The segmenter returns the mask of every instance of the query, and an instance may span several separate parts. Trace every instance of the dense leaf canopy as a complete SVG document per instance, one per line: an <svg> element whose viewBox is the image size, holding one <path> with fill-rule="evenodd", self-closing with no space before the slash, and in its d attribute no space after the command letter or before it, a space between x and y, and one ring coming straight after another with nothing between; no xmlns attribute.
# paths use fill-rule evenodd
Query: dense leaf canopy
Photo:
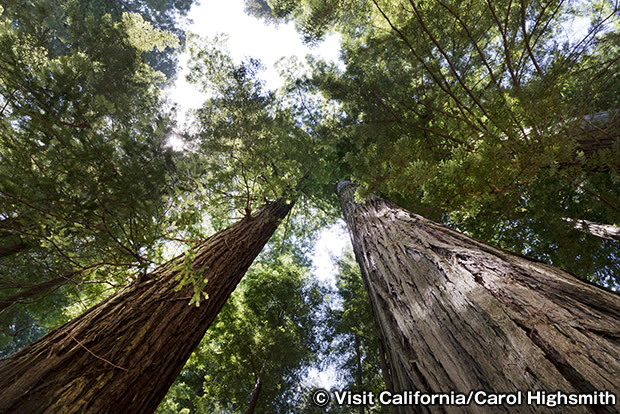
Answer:
<svg viewBox="0 0 620 414"><path fill-rule="evenodd" d="M9 321L20 303L33 303L64 285L71 284L71 288L57 292L29 311L43 313L39 322L44 325L62 308L64 294L79 292L82 282L99 280L107 283L94 289L97 293L128 281L129 272L146 269L160 253L153 245L162 237L162 221L170 205L165 199L176 179L172 152L164 146L173 123L158 85L164 81L164 76L146 63L146 51L176 43L174 36L154 28L139 15L124 13L116 21L109 13L99 18L88 14L78 20L77 2L35 5L19 2L5 9L0 17L0 198L0 263L2 272L0 309L3 321ZM6 333L15 334L28 325L14 324ZM50 311L49 307L55 300L57 305Z"/></svg>
<svg viewBox="0 0 620 414"><path fill-rule="evenodd" d="M179 249L188 249L188 261L195 243L276 199L296 200L296 206L218 318L159 410L163 412L228 412L246 409L260 377L262 384L257 410L264 412L315 412L304 396L311 384L303 381L311 364L336 365L343 387L380 391L379 364L368 306L357 267L350 256L340 262L337 288L331 292L311 277L309 256L317 229L338 219L335 182L348 178L360 183L359 196L376 194L491 243L567 269L581 278L618 288L620 243L611 236L620 224L620 100L620 26L617 2L608 1L547 1L245 0L246 11L270 23L293 21L306 42L316 43L331 30L341 34L343 68L314 59L281 61L280 70L286 84L277 91L267 91L260 80L262 64L251 57L238 64L227 54L225 37L205 39L183 33L181 21L191 6L191 0L59 1L18 0L0 7L0 357L6 356L135 279ZM189 56L189 81L204 92L205 103L191 114L192 123L183 131L175 125L174 110L160 89L174 77L176 56L183 44ZM172 133L183 139L184 151L174 152L166 145Z"/></svg>
<svg viewBox="0 0 620 414"><path fill-rule="evenodd" d="M618 244L578 231L570 220L584 220L614 226L620 221L618 182L620 143L618 138L619 102L618 8L614 2L564 2L395 1L385 0L330 2L306 0L268 2L276 18L293 20L309 42L315 41L332 29L342 34L342 56L346 69L315 61L307 82L327 98L341 105L341 126L332 133L338 137L343 162L352 172L351 176L365 187L364 194L377 193L431 218L442 221L500 246L547 261L585 278L614 284L618 269ZM585 31L579 34L571 25L582 25Z"/></svg>

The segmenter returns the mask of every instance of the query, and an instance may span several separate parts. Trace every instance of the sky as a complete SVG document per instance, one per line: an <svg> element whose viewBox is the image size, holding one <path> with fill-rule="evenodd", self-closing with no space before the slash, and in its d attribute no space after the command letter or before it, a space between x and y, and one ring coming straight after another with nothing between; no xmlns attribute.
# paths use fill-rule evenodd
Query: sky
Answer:
<svg viewBox="0 0 620 414"><path fill-rule="evenodd" d="M267 89L276 89L283 84L275 68L275 63L283 57L296 56L302 58L309 54L321 57L326 60L337 62L339 54L339 38L335 34L327 37L325 41L316 47L310 48L303 43L293 24L265 25L263 21L245 14L243 0L201 0L199 5L194 4L188 16L193 22L186 31L211 38L218 34L224 33L228 35L228 47L231 57L239 64L246 56L260 59L267 69L261 75ZM182 70L174 87L170 92L171 98L178 103L183 111L200 106L203 98L194 86L188 84L185 80L188 55L183 55L180 60Z"/></svg>
<svg viewBox="0 0 620 414"><path fill-rule="evenodd" d="M337 35L328 36L325 41L312 48L303 44L292 23L284 25L266 25L260 20L245 14L243 0L201 0L199 5L193 5L188 17L194 22L185 30L202 36L212 38L218 34L225 33L228 37L227 47L232 58L238 63L249 57L260 59L266 69L260 76L265 82L265 88L274 90L283 85L275 66L282 57L296 56L302 60L306 55L311 54L328 61L338 62L340 44ZM351 245L344 221L340 220L335 224L320 231L312 259L312 272L319 280L335 288L336 267L334 261L342 255L344 248ZM171 99L178 104L180 111L179 121L183 121L188 110L200 106L204 98L200 92L186 81L188 56L184 54L180 58L181 71L174 86L168 92ZM322 371L313 368L308 379L308 383L316 383L325 388L331 388L336 384L335 371L329 367ZM176 145L171 138L171 145Z"/></svg>
<svg viewBox="0 0 620 414"><path fill-rule="evenodd" d="M201 0L200 4L192 6L188 18L193 22L186 31L210 38L223 33L228 36L227 46L231 56L238 63L249 57L260 59L266 70L259 75L264 80L266 89L277 89L283 83L276 68L276 63L283 57L296 56L301 59L310 54L328 61L338 62L340 44L337 35L328 36L325 41L312 48L306 46L292 24L266 25L263 21L248 15L244 12L243 0ZM334 286L335 270L333 258L341 255L343 248L350 243L343 221L339 221L336 225L325 229L320 233L313 257L313 271L318 279ZM184 113L190 109L199 107L205 98L198 89L186 81L188 56L184 53L180 58L181 71L174 85L168 92L171 99L178 104L181 111L180 121L184 120Z"/></svg>

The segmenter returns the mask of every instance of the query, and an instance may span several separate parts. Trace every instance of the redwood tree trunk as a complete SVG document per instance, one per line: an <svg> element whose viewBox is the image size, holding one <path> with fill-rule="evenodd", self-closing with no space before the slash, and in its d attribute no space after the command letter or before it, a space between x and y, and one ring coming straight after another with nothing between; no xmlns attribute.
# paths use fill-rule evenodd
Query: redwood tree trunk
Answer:
<svg viewBox="0 0 620 414"><path fill-rule="evenodd" d="M201 301L200 306L188 305L192 292L192 286L176 291L179 282L175 278L183 268L183 256L179 256L91 309L10 357L0 361L0 412L23 413L146 413L154 411L188 358L227 299L291 206L281 200L268 205L254 217L249 217L212 236L196 248L193 269L203 271L208 280L205 290L210 297Z"/></svg>
<svg viewBox="0 0 620 414"><path fill-rule="evenodd" d="M472 390L491 392L522 392L525 400L528 391L592 393L605 390L617 393L620 388L620 300L618 295L584 282L561 270L488 245L433 222L380 198L371 198L362 203L354 202L355 185L344 181L338 187L342 207L352 240L354 249L369 295L388 369L386 383L395 392L410 390L432 393L453 391L467 393ZM541 405L527 406L524 400L522 405L511 406L398 406L395 411L402 413L419 412L544 412L553 410ZM618 406L564 406L552 412L618 412Z"/></svg>

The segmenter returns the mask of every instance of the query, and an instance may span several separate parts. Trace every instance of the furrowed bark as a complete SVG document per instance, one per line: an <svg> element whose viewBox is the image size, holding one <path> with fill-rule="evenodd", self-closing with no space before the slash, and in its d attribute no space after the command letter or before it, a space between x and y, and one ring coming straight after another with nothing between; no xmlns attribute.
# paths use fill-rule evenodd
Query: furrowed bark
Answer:
<svg viewBox="0 0 620 414"><path fill-rule="evenodd" d="M149 413L154 411L188 358L231 293L277 227L280 219L286 216L292 205L278 200L268 205L253 217L247 217L211 237L195 248L194 271L203 271L208 280L205 290L210 298L201 301L200 307L187 305L192 295L192 286L177 291L178 282L175 278L183 268L183 254L162 266L98 305L15 354L0 361L0 412L25 413Z"/></svg>
<svg viewBox="0 0 620 414"><path fill-rule="evenodd" d="M355 186L348 181L337 186L342 208L369 295L387 368L386 384L395 392L410 390L432 393L453 391L466 393L472 390L491 392L522 392L525 400L527 391L591 393L595 391L609 391L617 393L620 388L620 299L618 295L582 281L559 269L488 245L410 212L386 200L374 197L357 204L354 199ZM525 401L522 405L512 406L399 406L394 409L400 413L423 412L494 413L509 412L618 413L618 405L574 406L567 405L555 410L541 405L527 405Z"/></svg>

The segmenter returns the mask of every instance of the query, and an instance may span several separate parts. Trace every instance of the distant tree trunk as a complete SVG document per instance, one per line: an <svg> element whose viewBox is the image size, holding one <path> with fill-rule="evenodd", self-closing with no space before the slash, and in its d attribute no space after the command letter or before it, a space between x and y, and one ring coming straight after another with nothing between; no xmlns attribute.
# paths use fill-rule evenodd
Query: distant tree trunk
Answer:
<svg viewBox="0 0 620 414"><path fill-rule="evenodd" d="M260 393L262 386L262 380L259 376L255 382L255 386L253 392L246 414L253 414L259 399Z"/></svg>
<svg viewBox="0 0 620 414"><path fill-rule="evenodd" d="M255 385L245 414L253 414L258 403L260 395L262 389L263 377L265 373L267 367L268 357L264 357L263 361L260 369L256 376ZM275 325L276 329L282 325L284 316L284 309L281 309L278 315ZM269 355L273 352L268 352Z"/></svg>
<svg viewBox="0 0 620 414"><path fill-rule="evenodd" d="M564 218L562 219L574 226L577 229L586 233L599 237L611 240L620 240L620 227L608 224L603 224L590 221L586 220L582 220L569 218Z"/></svg>
<svg viewBox="0 0 620 414"><path fill-rule="evenodd" d="M588 393L606 390L616 392L620 389L620 299L618 295L582 281L561 270L488 245L412 213L386 200L373 197L360 204L354 201L355 186L347 181L338 185L341 204L369 295L387 365L386 383L393 391L416 390L423 392L440 392L482 390L488 392L523 392L540 390ZM402 413L419 412L546 412L552 410L543 406L528 406L525 402L515 407L496 406L398 406L395 411ZM618 406L567 406L553 412L582 412L618 413Z"/></svg>
<svg viewBox="0 0 620 414"><path fill-rule="evenodd" d="M356 385L357 389L354 391L360 392L364 391L363 384L362 366L361 359L361 348L360 339L358 333L354 333L355 342L356 362L357 367L356 378ZM360 414L364 414L365 410L364 405L359 405L358 409Z"/></svg>
<svg viewBox="0 0 620 414"><path fill-rule="evenodd" d="M20 241L21 242L14 243L7 246L0 246L0 257L7 257L15 254L25 250L30 247L29 245L25 243Z"/></svg>
<svg viewBox="0 0 620 414"><path fill-rule="evenodd" d="M580 128L574 133L574 137L579 149L588 158L598 151L606 149L613 151L617 144L620 138L619 134L620 126L620 110L613 110L615 111L601 112L580 117L581 123Z"/></svg>
<svg viewBox="0 0 620 414"><path fill-rule="evenodd" d="M253 217L247 217L228 228L214 235L196 247L193 269L200 272L208 279L205 290L209 296L197 307L188 303L193 291L192 285L179 290L177 277L182 270L184 257L180 256L161 266L98 305L15 354L0 361L0 412L22 413L150 413L154 411L188 358L227 299L292 205L277 201L268 205Z"/></svg>
<svg viewBox="0 0 620 414"><path fill-rule="evenodd" d="M25 287L20 291L4 299L0 299L0 314L13 305L19 303L23 303L39 295L47 292L52 289L72 282L72 277L80 272L73 272L68 274L33 285L29 285Z"/></svg>
<svg viewBox="0 0 620 414"><path fill-rule="evenodd" d="M251 398L249 403L248 408L245 414L253 414L257 405L262 387L262 376L265 370L267 362L267 359L263 360L261 369L257 376L257 377Z"/></svg>
<svg viewBox="0 0 620 414"><path fill-rule="evenodd" d="M21 240L19 233L22 229L22 225L17 218L6 218L1 220L0 221L0 258L7 257L25 250L29 249L31 246L27 243Z"/></svg>

